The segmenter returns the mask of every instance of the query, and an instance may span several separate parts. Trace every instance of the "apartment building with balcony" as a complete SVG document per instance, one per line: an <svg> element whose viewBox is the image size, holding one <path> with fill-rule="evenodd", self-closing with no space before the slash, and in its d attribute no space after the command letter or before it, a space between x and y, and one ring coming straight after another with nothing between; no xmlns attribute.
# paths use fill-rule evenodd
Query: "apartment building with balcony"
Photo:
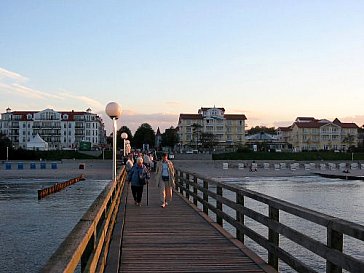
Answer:
<svg viewBox="0 0 364 273"><path fill-rule="evenodd" d="M279 127L277 131L278 133L278 139L283 142L287 143L287 147L295 151L329 150L345 151L352 146L358 147L358 131L359 127L354 123L343 123L337 118L332 122L326 119L316 119L312 117L297 117L294 123L288 127Z"/></svg>
<svg viewBox="0 0 364 273"><path fill-rule="evenodd" d="M72 149L79 148L81 141L90 142L92 147L97 147L106 144L106 134L102 119L96 114L92 113L90 108L83 112L69 111L55 111L52 109L47 109L40 111L12 111L9 107L5 113L1 113L0 126L0 132L6 135L12 142L15 148L27 148L27 143L38 134L48 145L49 150Z"/></svg>
<svg viewBox="0 0 364 273"><path fill-rule="evenodd" d="M189 149L200 149L202 144L201 140L203 133L208 133L213 136L217 149L225 149L230 147L232 148L238 145L244 145L245 141L245 124L246 116L243 114L225 114L225 108L207 107L203 107L199 109L197 114L180 114L178 124L179 146L182 151L185 151Z"/></svg>

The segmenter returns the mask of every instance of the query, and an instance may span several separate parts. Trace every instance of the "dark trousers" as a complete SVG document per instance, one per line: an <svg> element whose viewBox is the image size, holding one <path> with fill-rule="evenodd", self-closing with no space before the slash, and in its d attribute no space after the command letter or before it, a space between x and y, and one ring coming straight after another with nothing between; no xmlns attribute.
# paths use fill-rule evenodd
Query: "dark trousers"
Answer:
<svg viewBox="0 0 364 273"><path fill-rule="evenodd" d="M143 191L143 186L131 186L131 188L134 200L135 201L138 203L140 203L142 199Z"/></svg>

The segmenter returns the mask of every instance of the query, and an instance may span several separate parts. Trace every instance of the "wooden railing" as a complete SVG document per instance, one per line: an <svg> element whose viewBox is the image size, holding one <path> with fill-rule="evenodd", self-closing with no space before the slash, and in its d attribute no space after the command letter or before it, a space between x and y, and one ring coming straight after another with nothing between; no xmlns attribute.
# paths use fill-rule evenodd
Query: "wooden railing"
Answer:
<svg viewBox="0 0 364 273"><path fill-rule="evenodd" d="M235 185L223 183L198 175L189 173L181 170L177 170L176 175L176 180L177 190L197 206L201 205L203 210L207 215L210 211L216 215L216 222L222 226L224 220L235 228L237 238L244 243L244 237L247 236L266 249L268 256L268 264L278 270L279 259L298 272L318 272L291 254L279 246L279 236L281 235L326 260L326 272L342 272L343 269L353 272L364 272L364 261L355 258L343 252L343 237L344 235L364 241L364 226L327 215L299 206L256 192ZM325 244L302 233L280 222L280 211L293 215L324 227L326 227L327 243ZM268 238L265 237L248 227L245 223L244 218L245 216L250 218L268 228ZM265 215L249 208L244 205L246 197L267 205L268 207L268 215ZM235 212L235 217L227 213L222 209L226 206ZM225 197L226 192L230 192L230 196L235 195L235 201Z"/></svg>
<svg viewBox="0 0 364 273"><path fill-rule="evenodd" d="M111 239L113 235L113 231L118 213L120 213L119 208L120 203L125 204L126 192L127 187L125 187L126 173L125 168L122 168L116 179L109 184L102 192L94 202L89 209L51 257L41 271L42 272L56 273L59 272L73 272L76 270L83 272L104 272L106 265L107 257L110 246Z"/></svg>

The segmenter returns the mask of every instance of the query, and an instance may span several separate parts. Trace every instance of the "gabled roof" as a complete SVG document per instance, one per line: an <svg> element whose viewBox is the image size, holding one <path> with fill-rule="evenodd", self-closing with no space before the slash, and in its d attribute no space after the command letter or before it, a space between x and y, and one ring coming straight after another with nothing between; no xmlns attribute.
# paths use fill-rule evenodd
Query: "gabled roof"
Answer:
<svg viewBox="0 0 364 273"><path fill-rule="evenodd" d="M289 127L278 127L277 130L282 131L292 131L292 126L287 126Z"/></svg>

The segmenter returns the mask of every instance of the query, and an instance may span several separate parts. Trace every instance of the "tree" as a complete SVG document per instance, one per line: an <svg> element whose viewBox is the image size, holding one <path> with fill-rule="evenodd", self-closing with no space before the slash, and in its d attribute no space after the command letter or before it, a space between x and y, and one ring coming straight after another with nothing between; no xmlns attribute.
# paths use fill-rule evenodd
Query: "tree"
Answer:
<svg viewBox="0 0 364 273"><path fill-rule="evenodd" d="M166 147L170 147L172 149L177 144L179 140L178 138L177 129L175 129L172 125L170 128L165 130L165 133L162 134L162 146Z"/></svg>
<svg viewBox="0 0 364 273"><path fill-rule="evenodd" d="M248 129L248 134L251 135L256 134L262 132L264 132L270 134L275 134L276 132L276 131L275 127L258 126L254 126L256 127L252 127L249 131Z"/></svg>
<svg viewBox="0 0 364 273"><path fill-rule="evenodd" d="M12 143L9 139L5 134L0 133L0 159L4 160L6 157L7 152L6 151L8 146L9 151L12 150Z"/></svg>
<svg viewBox="0 0 364 273"><path fill-rule="evenodd" d="M201 133L201 141L202 147L209 150L209 151L213 151L214 147L218 144L218 141L216 139L214 134L208 132L204 133L205 132Z"/></svg>
<svg viewBox="0 0 364 273"><path fill-rule="evenodd" d="M117 132L117 147L119 148L123 148L123 139L121 138L121 134L125 132L126 134L127 132L128 137L129 138L127 138L130 142L132 146L133 136L130 130L127 126L122 126Z"/></svg>
<svg viewBox="0 0 364 273"><path fill-rule="evenodd" d="M198 144L200 140L201 134L201 129L203 126L197 123L194 123L190 126L192 127L192 131L193 139L191 141L191 147L194 144L195 144L197 150L198 148ZM193 141L194 143L192 143Z"/></svg>
<svg viewBox="0 0 364 273"><path fill-rule="evenodd" d="M143 123L136 131L134 136L133 139L133 144L135 147L140 149L143 148L143 144L149 144L149 147L154 147L155 143L155 133L151 126L147 123Z"/></svg>
<svg viewBox="0 0 364 273"><path fill-rule="evenodd" d="M347 134L343 139L343 141L342 142L347 144L348 145L347 150L348 151L352 150L354 145L354 139L355 139L354 135L350 134Z"/></svg>

